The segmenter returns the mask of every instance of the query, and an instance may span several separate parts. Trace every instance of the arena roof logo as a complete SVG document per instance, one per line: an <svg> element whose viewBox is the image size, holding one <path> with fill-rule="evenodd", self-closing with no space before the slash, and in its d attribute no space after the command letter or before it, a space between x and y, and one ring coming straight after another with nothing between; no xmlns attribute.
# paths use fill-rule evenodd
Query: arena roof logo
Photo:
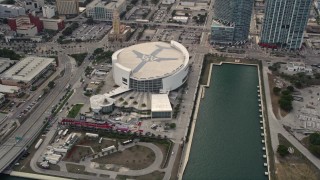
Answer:
<svg viewBox="0 0 320 180"><path fill-rule="evenodd" d="M177 58L164 58L156 57L156 55L162 51L164 49L171 49L166 47L155 45L159 48L155 50L150 54L151 55L141 53L135 50L131 51L135 54L136 54L137 58L141 59L141 63L137 65L133 71L136 72L140 70L147 62L155 61L158 62L168 60L177 60Z"/></svg>

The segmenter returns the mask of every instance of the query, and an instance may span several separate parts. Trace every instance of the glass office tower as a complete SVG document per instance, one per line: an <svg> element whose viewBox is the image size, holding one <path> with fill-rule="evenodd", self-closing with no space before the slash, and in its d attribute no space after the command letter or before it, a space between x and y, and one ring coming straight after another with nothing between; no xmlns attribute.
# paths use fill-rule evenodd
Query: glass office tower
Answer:
<svg viewBox="0 0 320 180"><path fill-rule="evenodd" d="M219 42L223 43L224 39L229 42L231 38L234 44L236 42L241 42L247 40L248 38L250 27L250 23L252 14L253 4L254 0L215 0L213 9L214 11L213 15L214 20L212 28L212 42L215 43L219 43ZM220 32L219 29L226 31L226 29L228 33L224 32ZM232 28L234 33L230 33ZM217 27L219 23L220 28Z"/></svg>
<svg viewBox="0 0 320 180"><path fill-rule="evenodd" d="M312 0L267 0L265 12L265 17L262 30L260 43L267 45L276 45L279 47L290 49L298 49L301 47L303 39L303 34L305 27L306 27L311 6Z"/></svg>

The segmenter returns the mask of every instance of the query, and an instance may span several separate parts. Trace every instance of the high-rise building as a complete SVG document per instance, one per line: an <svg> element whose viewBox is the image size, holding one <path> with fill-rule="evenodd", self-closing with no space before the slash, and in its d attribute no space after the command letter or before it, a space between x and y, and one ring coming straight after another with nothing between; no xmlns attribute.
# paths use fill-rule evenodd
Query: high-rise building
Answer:
<svg viewBox="0 0 320 180"><path fill-rule="evenodd" d="M215 0L213 7L213 18L214 20L211 29L211 35L212 35L211 39L213 43L232 43L243 42L247 40L248 38L253 6L253 0Z"/></svg>
<svg viewBox="0 0 320 180"><path fill-rule="evenodd" d="M131 32L131 27L129 26L121 25L120 20L120 16L117 10L116 9L113 13L113 18L112 23L113 27L108 37L109 40L112 41L125 41L129 36Z"/></svg>
<svg viewBox="0 0 320 180"><path fill-rule="evenodd" d="M75 15L79 13L79 1L77 0L56 0L56 4L58 13L61 15Z"/></svg>
<svg viewBox="0 0 320 180"><path fill-rule="evenodd" d="M120 17L118 11L114 11L113 16L113 30L116 35L118 35L120 32Z"/></svg>
<svg viewBox="0 0 320 180"><path fill-rule="evenodd" d="M307 24L311 4L313 0L268 0L266 6L265 14L265 18L263 23L263 27L261 35L260 45L269 47L270 46L274 47L276 46L289 49L298 49L301 47L303 39L303 33L305 28Z"/></svg>

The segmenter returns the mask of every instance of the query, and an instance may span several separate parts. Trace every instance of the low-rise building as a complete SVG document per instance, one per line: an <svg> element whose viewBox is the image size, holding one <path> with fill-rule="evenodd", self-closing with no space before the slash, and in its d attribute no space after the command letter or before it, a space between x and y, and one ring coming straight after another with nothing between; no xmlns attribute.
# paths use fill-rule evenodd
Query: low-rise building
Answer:
<svg viewBox="0 0 320 180"><path fill-rule="evenodd" d="M61 19L54 19L43 18L39 19L41 20L43 24L43 28L45 29L54 30L59 30L59 31L63 29L64 29L65 25L63 20Z"/></svg>
<svg viewBox="0 0 320 180"><path fill-rule="evenodd" d="M311 73L312 71L312 70L311 66L306 66L305 63L301 62L291 62L287 63L287 70L293 72L302 72Z"/></svg>
<svg viewBox="0 0 320 180"><path fill-rule="evenodd" d="M120 14L124 13L126 10L126 1L124 0L114 0L108 1L94 0L94 1L87 5L86 8L86 13L88 17L92 17L94 20L103 21L110 21L113 19L113 15L114 11L116 11Z"/></svg>
<svg viewBox="0 0 320 180"><path fill-rule="evenodd" d="M8 24L10 28L12 31L16 31L19 34L21 34L29 36L35 36L37 33L42 31L43 29L43 25L39 17L37 17L31 14L29 14L25 16L21 16L14 18L9 18L8 20Z"/></svg>
<svg viewBox="0 0 320 180"><path fill-rule="evenodd" d="M0 93L4 94L9 97L15 97L17 96L22 92L20 87L16 86L12 86L0 84Z"/></svg>
<svg viewBox="0 0 320 180"><path fill-rule="evenodd" d="M5 95L2 93L0 93L0 104L4 103L6 99L5 100Z"/></svg>
<svg viewBox="0 0 320 180"><path fill-rule="evenodd" d="M180 5L188 7L192 7L195 6L196 3L191 1L182 1L181 0Z"/></svg>
<svg viewBox="0 0 320 180"><path fill-rule="evenodd" d="M37 28L35 25L29 24L30 25L25 24L27 25L22 25L16 28L18 29L16 31L17 33L18 34L29 36L34 36L38 33Z"/></svg>
<svg viewBox="0 0 320 180"><path fill-rule="evenodd" d="M54 69L55 65L56 65L55 60L54 58L35 57L31 56L27 57L20 61L5 72L1 75L1 83L5 85L11 85L15 86L26 87L32 85L39 77L45 73L50 69Z"/></svg>
<svg viewBox="0 0 320 180"><path fill-rule="evenodd" d="M43 5L44 7L44 0L25 0L23 1L22 2L22 6L28 11L40 11L42 7Z"/></svg>
<svg viewBox="0 0 320 180"><path fill-rule="evenodd" d="M13 5L4 4L0 4L0 17L3 18L15 17L23 15L27 14L24 12L26 12L24 8L19 6Z"/></svg>
<svg viewBox="0 0 320 180"><path fill-rule="evenodd" d="M175 0L163 0L162 3L162 4L169 5L175 3Z"/></svg>
<svg viewBox="0 0 320 180"><path fill-rule="evenodd" d="M15 61L13 61L8 58L1 58L0 56L0 75L2 73L10 67L14 62Z"/></svg>
<svg viewBox="0 0 320 180"><path fill-rule="evenodd" d="M101 113L108 113L113 111L114 105L115 100L112 98L108 97L104 95L95 95L90 97L90 104L93 112L98 114Z"/></svg>
<svg viewBox="0 0 320 180"><path fill-rule="evenodd" d="M167 94L152 94L151 99L151 110L152 118L172 118L172 109L170 101Z"/></svg>
<svg viewBox="0 0 320 180"><path fill-rule="evenodd" d="M187 23L188 21L188 17L184 16L174 16L173 19L174 21L183 23Z"/></svg>

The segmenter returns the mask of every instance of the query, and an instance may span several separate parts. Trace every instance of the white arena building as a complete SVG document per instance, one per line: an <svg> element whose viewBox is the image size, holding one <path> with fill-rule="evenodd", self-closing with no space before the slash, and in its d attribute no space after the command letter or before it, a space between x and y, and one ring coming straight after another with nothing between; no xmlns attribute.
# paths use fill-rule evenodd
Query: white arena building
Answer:
<svg viewBox="0 0 320 180"><path fill-rule="evenodd" d="M189 66L189 54L186 48L181 44L172 40L170 43L162 42L151 42L139 44L124 48L117 51L112 55L113 78L115 83L120 87L110 92L102 95L96 95L91 97L90 100L92 110L97 113L102 112L110 112L112 106L114 106L114 102L112 97L130 90L138 92L146 92L154 94L165 94L165 97L171 91L177 89L186 82L188 76ZM166 107L171 107L169 100L165 101L160 104L152 101L158 96L154 96L151 100L152 106L153 108L157 107L155 113L155 117L171 117L172 109L168 110L169 108L164 109L162 114L161 108L166 101ZM166 99L162 97L161 99Z"/></svg>
<svg viewBox="0 0 320 180"><path fill-rule="evenodd" d="M113 77L117 85L138 91L149 92L156 92L165 93L178 88L186 81L188 73L189 54L186 48L181 44L172 40L171 43L159 42L151 42L134 45L117 51L112 55Z"/></svg>

